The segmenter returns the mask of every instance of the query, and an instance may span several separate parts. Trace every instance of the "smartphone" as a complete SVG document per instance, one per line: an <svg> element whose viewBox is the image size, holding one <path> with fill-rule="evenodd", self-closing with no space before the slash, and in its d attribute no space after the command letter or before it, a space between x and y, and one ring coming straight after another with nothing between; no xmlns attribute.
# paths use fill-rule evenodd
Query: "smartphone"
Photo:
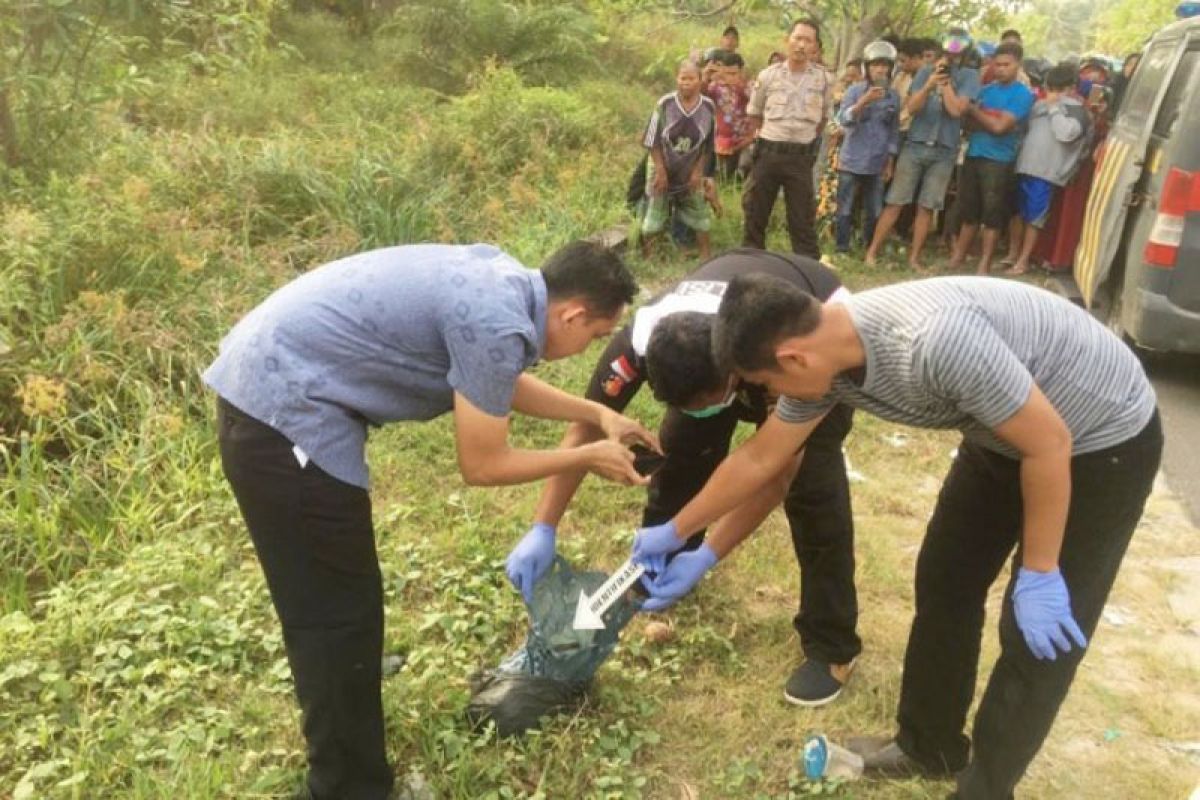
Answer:
<svg viewBox="0 0 1200 800"><path fill-rule="evenodd" d="M1104 98L1104 86L1097 84L1093 84L1090 88L1087 100L1087 105L1094 106L1103 102Z"/></svg>
<svg viewBox="0 0 1200 800"><path fill-rule="evenodd" d="M634 444L630 448L634 455L634 469L643 476L651 476L666 464L666 456L658 453L643 444Z"/></svg>

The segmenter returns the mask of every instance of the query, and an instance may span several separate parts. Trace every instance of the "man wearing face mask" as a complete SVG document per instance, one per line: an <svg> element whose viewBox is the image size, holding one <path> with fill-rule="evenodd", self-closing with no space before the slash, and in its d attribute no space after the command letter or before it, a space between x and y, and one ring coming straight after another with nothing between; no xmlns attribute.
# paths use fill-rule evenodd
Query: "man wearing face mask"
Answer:
<svg viewBox="0 0 1200 800"><path fill-rule="evenodd" d="M711 352L711 329L726 286L738 274L770 275L826 301L850 295L834 273L818 262L807 257L742 248L717 256L635 313L634 322L616 334L596 366L585 397L620 413L648 380L656 399L669 405L659 433L666 461L651 479L642 524L655 525L671 519L699 491L729 451L731 439L739 421L762 425L774 403L763 387L744 382L717 368ZM786 683L785 698L797 706L820 706L837 698L862 647L856 632L857 602L854 581L853 529L847 477L841 447L853 421L850 409L839 406L816 428L804 452L795 454L786 469L754 496L713 524L714 537L745 538L782 501L788 519L801 576L799 613L794 620L805 658ZM564 472L547 480L536 510L534 525L508 557L508 575L529 600L535 582L554 560L556 530L585 472ZM603 435L595 426L577 422L569 427L561 447L576 447ZM703 529L687 540L686 549L698 549L706 537Z"/></svg>
<svg viewBox="0 0 1200 800"><path fill-rule="evenodd" d="M875 287L838 303L823 302L769 276L746 275L729 282L714 324L713 347L718 363L783 395L773 418L723 462L707 485L669 523L638 531L632 558L651 566L681 548L689 535L754 495L786 466L828 409L850 405L892 422L928 429L958 429L962 436L928 524L915 567L915 612L906 652L894 735L847 740L872 776L957 775L957 800L1008 800L1048 733L1088 646L1159 469L1163 439L1154 390L1134 353L1089 313L1056 294L1021 282L958 275ZM714 532L710 543L675 558L648 583L646 610L661 610L688 592L716 562L737 545ZM964 728L975 695L989 589L1005 570L1009 575L998 618L1000 652L977 707L970 738Z"/></svg>

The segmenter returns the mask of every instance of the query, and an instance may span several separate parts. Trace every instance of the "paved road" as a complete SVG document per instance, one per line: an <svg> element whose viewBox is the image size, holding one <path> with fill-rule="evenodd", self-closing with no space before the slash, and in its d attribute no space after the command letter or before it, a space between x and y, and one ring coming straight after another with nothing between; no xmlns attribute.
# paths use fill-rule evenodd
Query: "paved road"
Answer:
<svg viewBox="0 0 1200 800"><path fill-rule="evenodd" d="M1194 524L1200 525L1200 356L1174 355L1150 355L1143 359L1156 390L1164 425L1166 443L1163 466L1169 486L1188 506Z"/></svg>

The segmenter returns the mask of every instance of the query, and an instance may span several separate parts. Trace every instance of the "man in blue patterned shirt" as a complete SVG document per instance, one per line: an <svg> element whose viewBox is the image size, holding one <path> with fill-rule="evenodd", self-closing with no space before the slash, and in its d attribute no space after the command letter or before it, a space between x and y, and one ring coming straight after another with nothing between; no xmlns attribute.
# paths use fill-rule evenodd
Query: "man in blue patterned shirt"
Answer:
<svg viewBox="0 0 1200 800"><path fill-rule="evenodd" d="M380 683L384 612L381 576L374 541L365 448L369 428L395 421L423 421L453 411L459 469L470 485L502 485L528 482L583 468L627 485L645 485L625 444L637 438L657 449L656 439L641 426L602 405L563 393L524 372L539 360L569 357L612 331L637 287L620 258L600 246L578 241L557 251L540 271L530 270L493 246L413 245L370 251L325 264L283 286L242 319L221 343L219 355L203 376L217 394L221 461L250 533L277 612L303 718L309 770L306 788L311 798L383 799L394 782L386 757ZM508 425L512 411L542 418L596 424L608 438L578 447L549 450L519 449L508 444Z"/></svg>

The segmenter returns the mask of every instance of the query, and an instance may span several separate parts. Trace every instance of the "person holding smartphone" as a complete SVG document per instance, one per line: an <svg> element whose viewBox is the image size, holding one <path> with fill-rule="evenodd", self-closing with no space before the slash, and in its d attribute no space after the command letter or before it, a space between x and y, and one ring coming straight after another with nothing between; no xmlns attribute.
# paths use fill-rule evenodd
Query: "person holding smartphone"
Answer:
<svg viewBox="0 0 1200 800"><path fill-rule="evenodd" d="M851 242L854 199L861 186L864 206L863 242L869 246L883 206L885 185L891 180L899 147L899 94L890 88L890 78L897 56L896 48L888 42L880 40L870 43L864 50L865 80L850 86L841 102L836 121L845 133L839 157L836 222L836 247L838 252L848 252Z"/></svg>
<svg viewBox="0 0 1200 800"><path fill-rule="evenodd" d="M874 264L883 245L905 207L915 202L917 206L908 261L911 269L923 271L921 256L933 219L933 213L942 210L958 154L963 120L970 102L980 91L979 71L963 65L963 58L971 48L972 40L964 28L951 28L944 41L942 54L934 64L922 68L913 80L912 89L905 106L913 121L897 162L894 179L886 197L887 206L881 216L865 258L867 265Z"/></svg>
<svg viewBox="0 0 1200 800"><path fill-rule="evenodd" d="M659 434L666 460L650 479L643 525L665 523L692 499L724 459L739 421L763 425L775 400L760 386L739 380L716 365L710 347L712 323L727 285L738 274L770 275L823 300L834 301L850 295L833 272L819 262L808 257L742 248L715 257L637 312L632 323L616 334L598 361L585 396L620 413L648 381L656 398L668 406ZM805 659L785 683L785 698L794 705L819 706L836 699L849 677L862 645L856 632L857 599L854 581L853 529L848 482L841 448L853 422L849 409L838 407L816 428L802 456L798 450L780 472L755 495L714 523L712 541L740 541L750 535L776 506L783 502L801 575L799 612L794 621ZM553 562L557 529L586 472L579 470L548 479L536 509L534 525L508 557L508 576L528 600L535 583ZM600 437L603 433L593 425L582 423L570 425L560 446L572 449ZM684 548L715 560L719 554L704 545L703 529L690 538Z"/></svg>

